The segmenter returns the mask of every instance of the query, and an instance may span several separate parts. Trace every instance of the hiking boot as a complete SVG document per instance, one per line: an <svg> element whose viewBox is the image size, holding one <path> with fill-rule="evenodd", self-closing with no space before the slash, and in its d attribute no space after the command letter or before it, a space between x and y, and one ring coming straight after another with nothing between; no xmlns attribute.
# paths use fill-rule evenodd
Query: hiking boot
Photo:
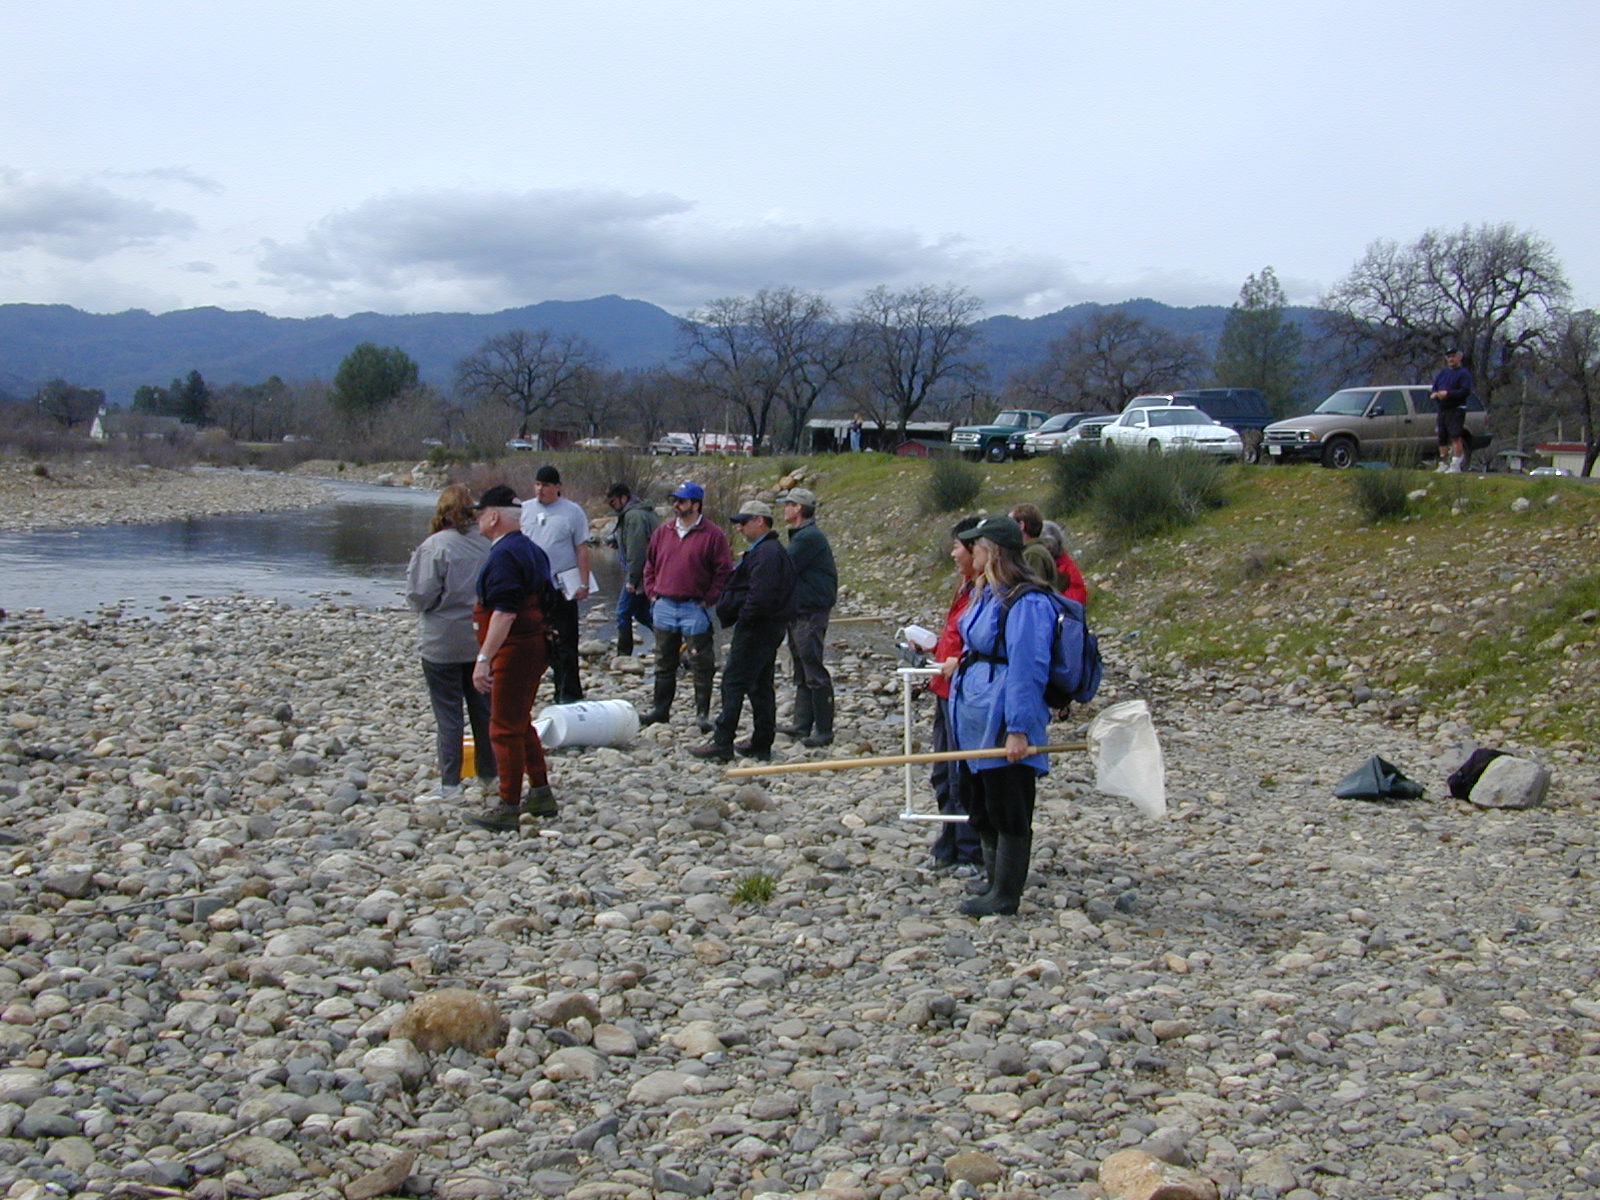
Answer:
<svg viewBox="0 0 1600 1200"><path fill-rule="evenodd" d="M693 756L704 760L728 763L732 761L735 755L734 746L713 742L689 748L689 753Z"/></svg>
<svg viewBox="0 0 1600 1200"><path fill-rule="evenodd" d="M520 809L522 813L538 818L555 818L558 814L558 806L550 785L543 785L528 790Z"/></svg>
<svg viewBox="0 0 1600 1200"><path fill-rule="evenodd" d="M520 820L522 812L522 805L499 805L486 813L479 815L469 814L466 818L467 822L482 829L499 832L516 832L520 827Z"/></svg>

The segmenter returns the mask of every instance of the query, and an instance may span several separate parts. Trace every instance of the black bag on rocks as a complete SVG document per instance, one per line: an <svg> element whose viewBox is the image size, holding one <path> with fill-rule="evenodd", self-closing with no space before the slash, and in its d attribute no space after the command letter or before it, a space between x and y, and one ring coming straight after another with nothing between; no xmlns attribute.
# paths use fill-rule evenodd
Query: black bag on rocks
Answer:
<svg viewBox="0 0 1600 1200"><path fill-rule="evenodd" d="M1422 785L1408 778L1391 763L1379 756L1374 755L1362 766L1339 781L1334 788L1335 797L1374 801L1415 799L1424 795Z"/></svg>
<svg viewBox="0 0 1600 1200"><path fill-rule="evenodd" d="M1479 748L1474 750L1463 764L1448 777L1449 794L1454 798L1467 799L1487 766L1493 759L1502 756L1505 752L1488 748Z"/></svg>

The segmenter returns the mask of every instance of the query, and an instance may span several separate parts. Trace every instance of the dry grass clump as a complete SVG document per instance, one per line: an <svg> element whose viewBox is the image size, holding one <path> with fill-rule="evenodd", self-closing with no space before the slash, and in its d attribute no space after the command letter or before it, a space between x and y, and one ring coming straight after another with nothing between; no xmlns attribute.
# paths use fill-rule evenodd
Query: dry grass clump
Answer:
<svg viewBox="0 0 1600 1200"><path fill-rule="evenodd" d="M458 1047L481 1055L490 1053L504 1043L509 1026L492 1001L467 989L447 988L423 996L413 1002L391 1029L390 1037L407 1039L420 1050L430 1053Z"/></svg>

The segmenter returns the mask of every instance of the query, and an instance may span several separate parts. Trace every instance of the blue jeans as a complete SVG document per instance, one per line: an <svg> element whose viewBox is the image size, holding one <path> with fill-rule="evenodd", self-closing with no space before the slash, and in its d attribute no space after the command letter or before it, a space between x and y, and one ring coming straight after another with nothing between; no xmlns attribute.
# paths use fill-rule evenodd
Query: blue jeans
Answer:
<svg viewBox="0 0 1600 1200"><path fill-rule="evenodd" d="M615 609L615 624L619 632L631 632L631 624L636 621L647 629L654 629L650 602L642 592L629 592L624 585L619 591Z"/></svg>
<svg viewBox="0 0 1600 1200"><path fill-rule="evenodd" d="M711 631L711 619L709 611L698 602L673 600L659 596L653 603L650 610L653 629L657 632L677 633L689 636L704 634Z"/></svg>

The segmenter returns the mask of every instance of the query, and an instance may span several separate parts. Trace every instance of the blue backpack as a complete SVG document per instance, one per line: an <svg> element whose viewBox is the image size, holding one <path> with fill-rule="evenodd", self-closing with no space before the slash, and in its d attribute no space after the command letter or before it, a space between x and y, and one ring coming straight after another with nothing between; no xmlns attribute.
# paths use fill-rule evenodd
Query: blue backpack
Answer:
<svg viewBox="0 0 1600 1200"><path fill-rule="evenodd" d="M1050 666L1044 693L1045 705L1052 709L1065 709L1071 702L1086 703L1096 694L1103 675L1103 663L1095 635L1088 629L1083 605L1046 587L1024 585L1013 589L1003 602L997 630L996 645L1000 652L992 655L973 655L978 661L1007 662L1004 652L1006 623L1010 608L1017 598L1030 592L1036 592L1048 598L1056 610L1051 647Z"/></svg>

